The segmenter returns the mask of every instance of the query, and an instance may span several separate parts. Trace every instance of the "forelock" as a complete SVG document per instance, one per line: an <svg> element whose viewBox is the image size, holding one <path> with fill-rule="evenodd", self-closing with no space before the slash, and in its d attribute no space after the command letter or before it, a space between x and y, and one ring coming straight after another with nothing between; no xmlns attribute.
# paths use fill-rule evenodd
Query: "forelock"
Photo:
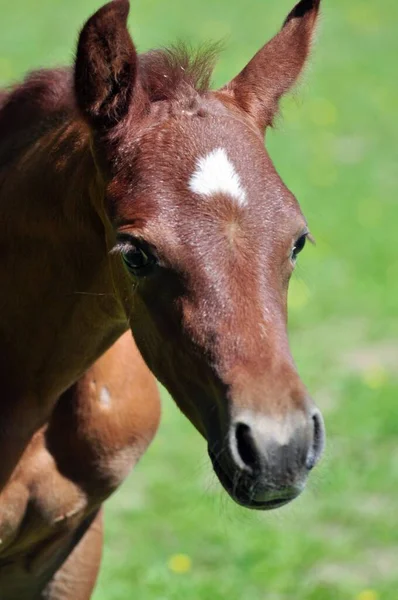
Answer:
<svg viewBox="0 0 398 600"><path fill-rule="evenodd" d="M140 56L140 70L142 83L152 102L178 100L203 94L210 89L213 72L220 49L220 43L213 44L194 50L185 44L181 43L172 47L150 51Z"/></svg>

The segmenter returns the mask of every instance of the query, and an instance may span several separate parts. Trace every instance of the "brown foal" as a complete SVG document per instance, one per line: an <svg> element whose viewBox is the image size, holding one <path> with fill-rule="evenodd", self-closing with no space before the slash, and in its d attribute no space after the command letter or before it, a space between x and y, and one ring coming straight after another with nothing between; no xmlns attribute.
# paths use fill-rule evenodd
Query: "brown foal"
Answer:
<svg viewBox="0 0 398 600"><path fill-rule="evenodd" d="M303 490L309 473L321 456L324 437L323 422L298 375L289 351L286 329L286 301L289 278L310 231L297 202L276 173L263 142L265 130L271 125L281 96L293 86L306 63L321 1L303 0L289 14L282 29L227 86L210 91L214 51L191 56L183 49L154 51L138 56L126 26L129 5L126 0L113 0L90 18L81 31L74 70L37 71L8 93L0 94L0 211L1 233L0 368L0 599L89 599L100 562L101 504L123 480L156 433L159 417L159 402L152 372L207 441L209 455L222 485L236 502L250 508L271 509L289 502Z"/></svg>

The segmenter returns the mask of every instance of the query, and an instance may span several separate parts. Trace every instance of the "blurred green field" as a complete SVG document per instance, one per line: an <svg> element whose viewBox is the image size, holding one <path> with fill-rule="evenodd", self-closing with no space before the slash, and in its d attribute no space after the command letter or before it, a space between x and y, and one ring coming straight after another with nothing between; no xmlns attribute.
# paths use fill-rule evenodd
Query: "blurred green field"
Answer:
<svg viewBox="0 0 398 600"><path fill-rule="evenodd" d="M293 504L275 513L251 513L235 506L221 490L211 472L203 441L165 395L162 425L156 441L120 491L106 505L106 550L94 600L225 600L396 600L398 596L398 528L397 505L398 477L398 253L397 249L398 201L398 122L397 109L398 3L393 0L324 0L323 16L311 66L295 97L287 99L278 128L268 134L268 147L284 180L299 198L318 244L302 253L291 287L289 327L293 352L301 374L325 416L328 434L328 448L321 466L314 472L307 492ZM134 0L129 25L140 50L169 43L178 37L195 42L223 38L227 44L214 77L217 85L229 80L276 30L291 7L289 0L184 1ZM72 62L77 30L87 16L99 6L99 0L23 0L13 3L0 0L0 85L16 80L28 69Z"/></svg>

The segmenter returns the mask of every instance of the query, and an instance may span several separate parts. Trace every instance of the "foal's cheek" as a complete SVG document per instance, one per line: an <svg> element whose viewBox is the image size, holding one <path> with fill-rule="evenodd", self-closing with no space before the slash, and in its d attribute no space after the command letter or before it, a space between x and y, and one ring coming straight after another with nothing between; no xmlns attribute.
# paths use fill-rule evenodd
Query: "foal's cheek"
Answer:
<svg viewBox="0 0 398 600"><path fill-rule="evenodd" d="M152 310L147 306L144 300L140 298L135 305L134 319L130 323L133 336L143 358L148 367L160 382L168 387L168 379L178 379L174 374L176 363L175 356L175 347L177 343L176 337L167 322L167 317Z"/></svg>
<svg viewBox="0 0 398 600"><path fill-rule="evenodd" d="M161 384L165 387L176 403L181 411L198 431L206 438L208 416L217 414L218 410L214 403L214 390L217 386L214 373L209 367L206 356L199 341L199 336L195 336L192 325L184 312L181 296L168 292L155 294L151 286L151 294L147 294L149 286L142 286L137 292L134 304L134 318L131 323L131 329L137 345L146 364Z"/></svg>

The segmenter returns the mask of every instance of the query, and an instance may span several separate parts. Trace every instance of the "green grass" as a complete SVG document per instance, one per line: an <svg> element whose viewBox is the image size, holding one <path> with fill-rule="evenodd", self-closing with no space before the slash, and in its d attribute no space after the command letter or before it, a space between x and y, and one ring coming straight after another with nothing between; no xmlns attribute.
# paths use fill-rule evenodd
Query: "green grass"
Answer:
<svg viewBox="0 0 398 600"><path fill-rule="evenodd" d="M398 221L397 116L398 80L396 76L398 4L393 0L326 0L313 64L295 98L284 102L284 118L268 138L268 146L281 175L300 200L318 245L303 252L290 292L290 334L293 351L302 376L325 415L328 434L327 456L313 475L307 492L290 506L275 513L257 514L234 506L219 487L210 470L203 441L165 396L163 422L155 442L121 490L107 503L105 556L94 600L122 600L135 597L144 600L318 600L369 599L362 590L374 590L373 599L396 600L398 584L398 520L395 500L398 488L398 318L398 258L396 225ZM132 8L131 29L141 50L183 37L197 43L210 38L225 38L227 47L216 73L216 84L230 79L277 28L290 8L288 0L268 0L201 2L135 0ZM78 27L98 4L95 0L1 2L0 82L10 82L32 67L71 62ZM185 573L176 573L169 563L172 556L181 554L191 557Z"/></svg>

